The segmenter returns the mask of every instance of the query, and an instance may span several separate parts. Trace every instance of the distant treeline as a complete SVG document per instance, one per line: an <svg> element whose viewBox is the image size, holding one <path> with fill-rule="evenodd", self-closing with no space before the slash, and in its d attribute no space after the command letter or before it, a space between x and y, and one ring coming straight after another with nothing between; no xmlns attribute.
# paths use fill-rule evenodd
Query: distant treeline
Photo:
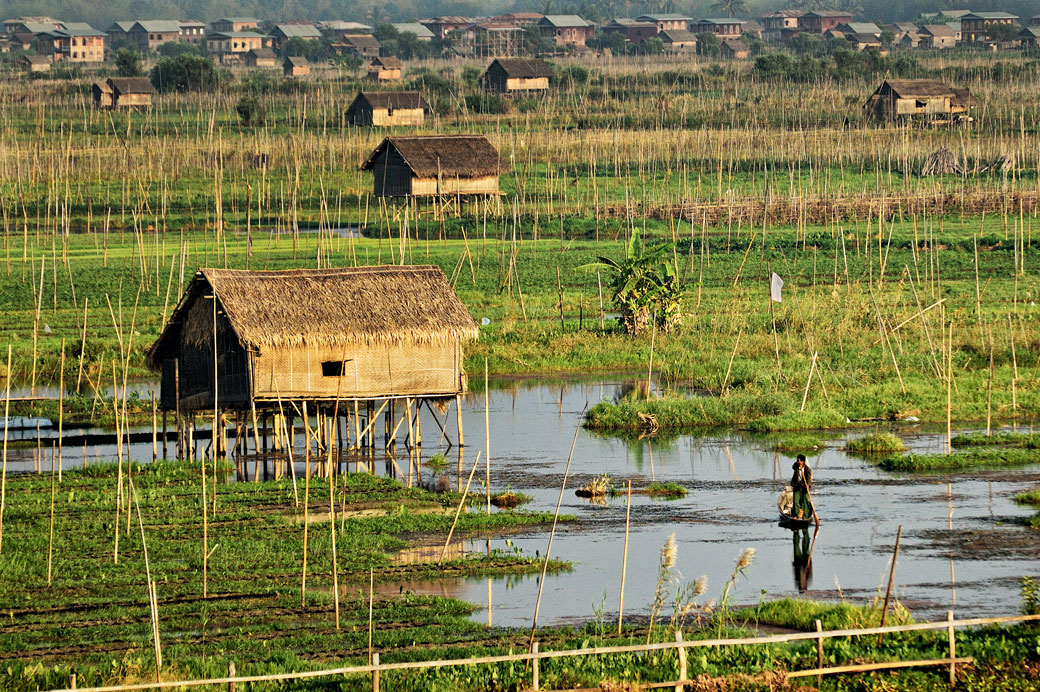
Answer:
<svg viewBox="0 0 1040 692"><path fill-rule="evenodd" d="M0 0L0 12L5 18L23 15L48 15L71 21L85 21L102 30L116 20L173 18L211 21L225 16L248 15L264 20L297 19L319 20L340 19L369 23L400 22L441 15L485 16L512 11L532 11L551 14L577 14L591 21L602 21L619 16L637 16L645 12L682 12L695 19L728 14L721 6L731 6L736 16L748 17L782 8L819 9L843 9L851 12L858 18L883 21L901 21L945 9L966 8L977 11L1005 11L1019 15L1025 22L1040 11L1036 0L965 0L961 2L946 0L735 0L720 3L713 0L631 2L624 0L399 0L387 3L380 0L110 0L102 4L91 0Z"/></svg>

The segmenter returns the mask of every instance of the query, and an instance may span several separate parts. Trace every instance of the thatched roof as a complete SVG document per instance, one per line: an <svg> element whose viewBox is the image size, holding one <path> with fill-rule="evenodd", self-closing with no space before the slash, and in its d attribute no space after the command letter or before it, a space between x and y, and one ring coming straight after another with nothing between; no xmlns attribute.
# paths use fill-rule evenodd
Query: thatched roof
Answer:
<svg viewBox="0 0 1040 692"><path fill-rule="evenodd" d="M552 69L545 61L537 58L496 58L488 68L489 71L496 63L509 78L544 78L552 77Z"/></svg>
<svg viewBox="0 0 1040 692"><path fill-rule="evenodd" d="M309 59L303 56L287 56L283 62L283 66L292 67L306 67L310 65Z"/></svg>
<svg viewBox="0 0 1040 692"><path fill-rule="evenodd" d="M186 315L195 302L215 292L219 310L223 311L243 347L252 350L274 347L334 346L357 343L433 343L477 338L477 325L450 285L441 268L432 265L378 266L270 271L233 270L204 268L197 272L165 328L146 356L150 367L160 368L164 354L179 341L199 345L212 343L212 331L207 328L196 334L184 333Z"/></svg>
<svg viewBox="0 0 1040 692"><path fill-rule="evenodd" d="M658 36L665 44L678 43L696 43L697 39L696 35L687 30L680 29L676 30L665 30L660 32Z"/></svg>
<svg viewBox="0 0 1040 692"><path fill-rule="evenodd" d="M956 95L955 90L938 80L930 79L887 79L873 94L879 95L889 91L899 98L922 98L947 96L952 97Z"/></svg>
<svg viewBox="0 0 1040 692"><path fill-rule="evenodd" d="M115 93L120 95L135 94L147 94L154 95L158 93L150 81L147 77L110 77L107 82Z"/></svg>
<svg viewBox="0 0 1040 692"><path fill-rule="evenodd" d="M371 65L374 67L381 67L385 69L402 69L402 64L399 58L391 56L377 56L372 59Z"/></svg>
<svg viewBox="0 0 1040 692"><path fill-rule="evenodd" d="M366 102L374 109L392 108L397 109L429 109L428 105L418 91L382 91L380 92L360 92L348 108L346 113L350 113L362 102Z"/></svg>
<svg viewBox="0 0 1040 692"><path fill-rule="evenodd" d="M373 170L376 160L392 146L418 178L434 178L439 176L464 178L483 177L499 174L503 167L498 152L484 136L468 135L449 135L443 136L386 137L362 166L360 170Z"/></svg>

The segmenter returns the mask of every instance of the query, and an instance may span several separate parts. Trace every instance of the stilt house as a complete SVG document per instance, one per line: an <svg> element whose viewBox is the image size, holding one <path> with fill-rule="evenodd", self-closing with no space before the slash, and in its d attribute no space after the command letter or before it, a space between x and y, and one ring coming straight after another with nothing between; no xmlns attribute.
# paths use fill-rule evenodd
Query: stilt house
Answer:
<svg viewBox="0 0 1040 692"><path fill-rule="evenodd" d="M552 76L552 69L545 61L535 58L498 58L493 61L486 70L481 79L484 89L488 91L503 93L529 91L540 91L547 90Z"/></svg>
<svg viewBox="0 0 1040 692"><path fill-rule="evenodd" d="M417 399L454 397L464 392L463 343L477 338L477 325L454 292L440 268L433 266L373 266L350 268L262 271L199 269L163 331L146 356L149 367L161 372L162 408L180 413L221 409L247 411L255 407L269 409L299 401L327 407L339 402L405 398Z"/></svg>
<svg viewBox="0 0 1040 692"><path fill-rule="evenodd" d="M112 77L105 80L94 83L92 87L93 101L95 108L108 109L146 108L152 106L152 97L158 93L147 77Z"/></svg>
<svg viewBox="0 0 1040 692"><path fill-rule="evenodd" d="M348 124L359 126L374 126L378 127L393 126L421 126L424 122L425 112L429 107L418 91L402 91L400 92L360 92L345 112Z"/></svg>
<svg viewBox="0 0 1040 692"><path fill-rule="evenodd" d="M377 57L373 58L369 66L367 77L368 81L378 82L397 81L401 79L402 75L402 65L399 59L395 57Z"/></svg>
<svg viewBox="0 0 1040 692"><path fill-rule="evenodd" d="M928 122L953 121L966 112L973 101L966 88L953 88L937 80L927 79L888 79L882 83L868 99L864 105L867 117L871 119L890 122L912 120L920 120Z"/></svg>
<svg viewBox="0 0 1040 692"><path fill-rule="evenodd" d="M362 166L362 170L371 170L374 175L373 191L376 196L420 196L499 195L499 175L503 166L497 151L485 137L470 135L386 137Z"/></svg>

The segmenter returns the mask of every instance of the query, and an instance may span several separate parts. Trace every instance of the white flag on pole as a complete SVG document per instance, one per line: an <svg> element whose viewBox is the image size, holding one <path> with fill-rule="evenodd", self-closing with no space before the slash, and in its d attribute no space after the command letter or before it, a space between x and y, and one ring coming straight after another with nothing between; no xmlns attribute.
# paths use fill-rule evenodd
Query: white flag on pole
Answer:
<svg viewBox="0 0 1040 692"><path fill-rule="evenodd" d="M774 272L771 278L771 300L777 302L782 302L781 292L784 282L780 276Z"/></svg>

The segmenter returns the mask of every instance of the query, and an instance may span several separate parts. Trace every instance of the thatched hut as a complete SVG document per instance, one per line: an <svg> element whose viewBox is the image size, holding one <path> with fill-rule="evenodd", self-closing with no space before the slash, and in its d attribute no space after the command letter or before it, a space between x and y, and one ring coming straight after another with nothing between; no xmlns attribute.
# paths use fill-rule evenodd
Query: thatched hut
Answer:
<svg viewBox="0 0 1040 692"><path fill-rule="evenodd" d="M373 191L376 196L416 196L499 195L499 175L503 166L497 151L484 136L463 135L434 136L386 137L360 168L374 173Z"/></svg>
<svg viewBox="0 0 1040 692"><path fill-rule="evenodd" d="M359 92L345 113L347 121L350 125L383 127L390 126L419 126L423 124L425 113L429 106L418 91L397 91L395 92Z"/></svg>
<svg viewBox="0 0 1040 692"><path fill-rule="evenodd" d="M484 90L502 93L526 91L536 91L547 90L552 76L552 68L544 61L537 58L497 58L487 68L481 79Z"/></svg>
<svg viewBox="0 0 1040 692"><path fill-rule="evenodd" d="M371 60L367 77L369 81L377 82L396 81L400 80L402 76L402 63L397 57L383 57L377 56Z"/></svg>
<svg viewBox="0 0 1040 692"><path fill-rule="evenodd" d="M883 82L867 100L864 107L868 118L883 121L913 120L917 119L929 122L952 122L958 120L974 103L966 88L951 88L940 81L931 79L888 79Z"/></svg>
<svg viewBox="0 0 1040 692"><path fill-rule="evenodd" d="M215 404L224 409L248 410L254 406L271 408L280 402L305 401L318 405L344 401L410 397L417 398L453 397L465 390L462 344L477 337L477 326L437 266L372 266L351 268L262 271L199 269L162 333L147 354L148 366L161 372L163 409L185 412L213 409Z"/></svg>
<svg viewBox="0 0 1040 692"><path fill-rule="evenodd" d="M287 78L294 78L309 75L311 70L311 65L307 58L302 56L287 56L282 63L283 76Z"/></svg>
<svg viewBox="0 0 1040 692"><path fill-rule="evenodd" d="M93 101L95 108L110 109L149 108L152 104L152 97L158 93L147 77L110 77L105 80L94 83L92 87Z"/></svg>

